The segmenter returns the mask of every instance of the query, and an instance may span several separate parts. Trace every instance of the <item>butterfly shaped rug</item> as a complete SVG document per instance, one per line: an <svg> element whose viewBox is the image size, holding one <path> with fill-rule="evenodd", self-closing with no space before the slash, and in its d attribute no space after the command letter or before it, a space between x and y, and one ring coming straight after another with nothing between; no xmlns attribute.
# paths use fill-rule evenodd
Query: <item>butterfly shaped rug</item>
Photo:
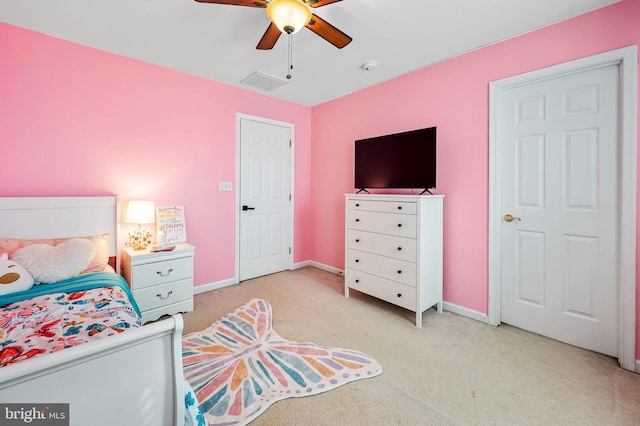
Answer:
<svg viewBox="0 0 640 426"><path fill-rule="evenodd" d="M357 351L321 346L311 343L297 343L283 339L272 329L272 311L269 303L261 299L254 299L222 317L205 330L183 336L183 365L185 378L191 386L209 425L241 425L249 423L277 401L288 398L314 395L334 389L352 381L373 377L381 374L382 368L372 357Z"/></svg>

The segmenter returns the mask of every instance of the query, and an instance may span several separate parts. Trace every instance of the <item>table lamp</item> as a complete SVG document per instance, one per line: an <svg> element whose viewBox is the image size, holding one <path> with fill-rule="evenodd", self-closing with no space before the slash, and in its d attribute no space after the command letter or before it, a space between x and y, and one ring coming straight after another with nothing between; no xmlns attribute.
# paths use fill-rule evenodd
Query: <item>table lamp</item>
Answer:
<svg viewBox="0 0 640 426"><path fill-rule="evenodd" d="M143 224L151 224L155 222L155 207L153 201L137 200L130 200L127 204L122 223L127 224L134 224L138 226L136 229L129 232L129 246L135 250L144 250L151 243L152 235L148 230L142 227Z"/></svg>

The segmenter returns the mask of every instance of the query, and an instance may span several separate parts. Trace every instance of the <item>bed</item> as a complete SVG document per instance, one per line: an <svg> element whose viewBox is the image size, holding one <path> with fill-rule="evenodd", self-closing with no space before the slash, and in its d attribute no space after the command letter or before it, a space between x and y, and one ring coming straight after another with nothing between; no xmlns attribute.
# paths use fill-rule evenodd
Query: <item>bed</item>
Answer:
<svg viewBox="0 0 640 426"><path fill-rule="evenodd" d="M135 312L138 308L132 298L130 305L124 302L130 295L126 286L119 288L111 279L123 281L115 272L119 270L118 250L120 246L118 236L119 202L116 196L92 197L0 197L0 239L50 239L108 235L109 267L51 284L32 286L37 292L31 305L19 306L20 301L1 302L0 309L11 310L13 317L29 315L29 306L40 306L41 300L55 298L57 307L64 305L66 313L76 314L79 306L88 306L95 315L106 318L116 314L102 310L102 306L117 307L123 316L108 324L106 332L102 332L105 326L97 323L83 330L74 329L74 319L65 318L63 334L75 333L73 339L64 341L63 348L43 349L28 338L24 340L33 346L15 354L5 350L4 366L0 368L0 404L68 404L70 425L104 425L125 424L148 425L183 425L185 413L185 388L182 370L181 336L183 325L180 314L141 327ZM47 337L51 331L40 321L36 337ZM5 348L11 344L11 340L0 340ZM91 333L106 337L93 339Z"/></svg>

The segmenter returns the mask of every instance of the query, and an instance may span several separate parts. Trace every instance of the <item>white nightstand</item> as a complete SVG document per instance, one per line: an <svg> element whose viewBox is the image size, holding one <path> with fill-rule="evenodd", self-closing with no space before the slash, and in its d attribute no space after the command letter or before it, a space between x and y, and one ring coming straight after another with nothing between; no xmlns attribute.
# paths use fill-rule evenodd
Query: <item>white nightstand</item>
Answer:
<svg viewBox="0 0 640 426"><path fill-rule="evenodd" d="M150 249L142 250L134 250L125 246L122 255L122 273L131 288L135 300L141 310L143 323L157 319L164 315L169 315L193 310L193 287L194 247L185 243L178 243L173 251L151 253Z"/></svg>

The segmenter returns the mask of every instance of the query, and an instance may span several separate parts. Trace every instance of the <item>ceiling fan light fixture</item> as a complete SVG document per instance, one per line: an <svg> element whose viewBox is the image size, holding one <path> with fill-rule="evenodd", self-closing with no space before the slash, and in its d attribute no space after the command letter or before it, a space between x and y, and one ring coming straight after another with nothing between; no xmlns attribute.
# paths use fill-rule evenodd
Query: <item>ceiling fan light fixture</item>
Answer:
<svg viewBox="0 0 640 426"><path fill-rule="evenodd" d="M279 30L286 34L293 34L297 32L310 22L312 15L309 6L299 0L274 0L268 3L266 11L268 17Z"/></svg>

